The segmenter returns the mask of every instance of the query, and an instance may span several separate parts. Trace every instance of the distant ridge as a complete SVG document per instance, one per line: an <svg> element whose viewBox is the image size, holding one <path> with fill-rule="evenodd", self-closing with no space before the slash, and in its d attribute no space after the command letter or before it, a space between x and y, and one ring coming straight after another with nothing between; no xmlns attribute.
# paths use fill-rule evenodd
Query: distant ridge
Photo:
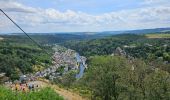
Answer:
<svg viewBox="0 0 170 100"><path fill-rule="evenodd" d="M96 32L57 32L43 33L27 33L30 35L36 35L34 34L39 35L57 35L55 34L62 35L70 35L68 34L77 35L103 35L101 36L105 35L103 36L118 34L140 34L155 33L166 32L170 32L170 27L166 27L168 28L160 28L146 29L132 30L117 31L110 31ZM1 33L0 35L5 35L3 34L8 35L23 35L23 33Z"/></svg>
<svg viewBox="0 0 170 100"><path fill-rule="evenodd" d="M118 31L110 31L100 32L102 33L115 34L141 34L154 33L166 32L170 32L170 28L155 28L151 29L144 29L136 30L132 30Z"/></svg>

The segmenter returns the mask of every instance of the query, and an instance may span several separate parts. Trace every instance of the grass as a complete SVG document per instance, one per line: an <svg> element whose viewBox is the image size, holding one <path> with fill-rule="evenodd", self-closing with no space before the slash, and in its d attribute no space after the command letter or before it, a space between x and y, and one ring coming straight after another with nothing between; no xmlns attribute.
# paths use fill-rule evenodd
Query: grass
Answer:
<svg viewBox="0 0 170 100"><path fill-rule="evenodd" d="M59 96L53 89L46 87L48 88L44 88L39 91L26 93L19 92L15 92L2 86L0 86L0 100L64 100L63 97Z"/></svg>
<svg viewBox="0 0 170 100"><path fill-rule="evenodd" d="M161 34L146 34L145 36L148 38L170 38L170 34L163 34L159 33Z"/></svg>

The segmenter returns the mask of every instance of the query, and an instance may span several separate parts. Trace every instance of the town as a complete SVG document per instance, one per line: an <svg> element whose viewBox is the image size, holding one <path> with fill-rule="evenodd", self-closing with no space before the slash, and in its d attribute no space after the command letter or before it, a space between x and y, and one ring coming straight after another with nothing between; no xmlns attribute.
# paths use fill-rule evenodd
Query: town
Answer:
<svg viewBox="0 0 170 100"><path fill-rule="evenodd" d="M53 49L55 52L52 58L53 58L53 66L52 66L48 68L43 70L44 71L39 71L35 73L35 77L43 77L47 78L48 76L48 79L52 80L56 78L61 77L66 73L72 70L76 71L77 73L77 75L81 76L81 77L78 78L81 78L82 76L84 72L84 69L87 68L87 64L85 63L86 61L86 57L80 56L76 51L62 47L58 45L55 45L53 48ZM79 75L80 74L82 75Z"/></svg>

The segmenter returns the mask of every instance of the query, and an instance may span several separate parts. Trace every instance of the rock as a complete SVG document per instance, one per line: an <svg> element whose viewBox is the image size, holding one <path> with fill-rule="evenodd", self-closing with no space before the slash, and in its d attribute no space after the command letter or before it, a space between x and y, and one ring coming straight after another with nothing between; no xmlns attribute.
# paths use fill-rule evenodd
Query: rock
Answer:
<svg viewBox="0 0 170 100"><path fill-rule="evenodd" d="M114 55L122 56L126 56L126 52L119 47L117 47L114 53ZM113 55L113 54L112 53L112 55Z"/></svg>

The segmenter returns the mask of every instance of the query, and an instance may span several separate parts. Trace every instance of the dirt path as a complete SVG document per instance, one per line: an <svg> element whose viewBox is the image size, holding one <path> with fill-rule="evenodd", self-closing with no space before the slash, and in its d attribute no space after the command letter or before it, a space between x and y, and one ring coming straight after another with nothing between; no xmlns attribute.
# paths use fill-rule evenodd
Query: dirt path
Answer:
<svg viewBox="0 0 170 100"><path fill-rule="evenodd" d="M77 94L64 89L57 87L59 86L54 85L51 87L54 87L57 93L64 97L65 99L66 100L87 100L81 97L81 96Z"/></svg>
<svg viewBox="0 0 170 100"><path fill-rule="evenodd" d="M71 92L71 91L61 88L56 85L52 85L50 82L46 81L39 81L39 83L37 80L36 84L37 82L40 84L42 84L42 87L46 87L47 86L52 88L56 90L55 91L60 95L63 96L65 100L88 100L84 98L79 95L79 94Z"/></svg>

